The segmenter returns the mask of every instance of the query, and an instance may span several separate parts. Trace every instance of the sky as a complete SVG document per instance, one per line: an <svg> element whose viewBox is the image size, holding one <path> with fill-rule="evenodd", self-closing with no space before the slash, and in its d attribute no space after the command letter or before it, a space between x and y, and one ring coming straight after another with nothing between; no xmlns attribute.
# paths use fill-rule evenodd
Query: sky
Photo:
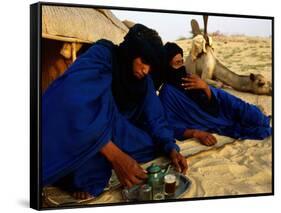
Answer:
<svg viewBox="0 0 281 213"><path fill-rule="evenodd" d="M149 27L155 29L159 33L162 38L164 42L170 41L174 41L180 37L191 37L190 30L191 32L190 20L195 19L198 21L200 28L203 28L203 16L199 15L178 14L146 12L133 11L111 10L115 15L118 19L123 20L127 19L136 23L141 23ZM235 17L209 16L208 21L208 33L219 31L227 35L238 34L242 34L250 36L256 36L267 37L272 35L271 23L271 19L259 19Z"/></svg>

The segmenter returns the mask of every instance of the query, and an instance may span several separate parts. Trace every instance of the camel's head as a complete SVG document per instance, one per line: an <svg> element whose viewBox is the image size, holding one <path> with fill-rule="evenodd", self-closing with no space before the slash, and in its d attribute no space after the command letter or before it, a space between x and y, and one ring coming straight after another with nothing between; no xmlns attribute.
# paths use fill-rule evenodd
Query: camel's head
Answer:
<svg viewBox="0 0 281 213"><path fill-rule="evenodd" d="M249 77L252 83L252 91L253 93L263 95L261 94L267 95L271 95L272 93L272 86L270 82L266 80L264 76L260 74L255 74L251 73Z"/></svg>
<svg viewBox="0 0 281 213"><path fill-rule="evenodd" d="M199 54L204 53L206 53L206 41L203 36L204 35L199 35L195 36L192 40L192 44L191 51L190 53L193 61L197 58Z"/></svg>
<svg viewBox="0 0 281 213"><path fill-rule="evenodd" d="M196 35L192 40L192 45L190 53L191 55L192 60L195 61L198 57L200 54L205 53L207 52L206 48L206 44L207 44L205 39L203 35L199 34L200 35ZM208 44L211 48L212 46L212 38L208 36L209 44Z"/></svg>

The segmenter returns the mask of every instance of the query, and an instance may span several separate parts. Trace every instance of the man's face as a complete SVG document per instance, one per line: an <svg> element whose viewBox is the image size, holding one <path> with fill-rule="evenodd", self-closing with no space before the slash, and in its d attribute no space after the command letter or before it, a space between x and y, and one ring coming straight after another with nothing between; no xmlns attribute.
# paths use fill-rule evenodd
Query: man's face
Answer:
<svg viewBox="0 0 281 213"><path fill-rule="evenodd" d="M171 61L170 62L170 66L174 68L175 69L177 69L181 67L182 65L183 67L183 58L181 54L180 53L176 55L175 55Z"/></svg>
<svg viewBox="0 0 281 213"><path fill-rule="evenodd" d="M147 75L149 74L150 70L150 65L143 63L140 57L133 59L133 74L137 79L141 79Z"/></svg>

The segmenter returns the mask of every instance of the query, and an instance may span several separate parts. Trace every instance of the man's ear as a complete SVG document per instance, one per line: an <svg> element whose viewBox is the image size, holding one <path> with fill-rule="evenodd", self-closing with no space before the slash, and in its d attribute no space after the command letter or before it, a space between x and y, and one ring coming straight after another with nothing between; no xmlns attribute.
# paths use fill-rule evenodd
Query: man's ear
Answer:
<svg viewBox="0 0 281 213"><path fill-rule="evenodd" d="M253 73L250 73L250 76L249 76L252 81L255 81L256 77Z"/></svg>

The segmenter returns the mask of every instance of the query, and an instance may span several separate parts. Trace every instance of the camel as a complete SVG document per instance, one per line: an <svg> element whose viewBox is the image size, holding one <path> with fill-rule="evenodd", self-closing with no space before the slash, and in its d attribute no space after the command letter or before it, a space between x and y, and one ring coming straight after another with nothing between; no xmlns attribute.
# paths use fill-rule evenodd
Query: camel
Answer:
<svg viewBox="0 0 281 213"><path fill-rule="evenodd" d="M207 35L206 30L207 22L204 16L205 35L200 34L199 26L196 20L191 20L192 30L195 35L192 42L192 47L190 53L186 58L185 63L186 70L192 73L199 75L203 79L210 85L220 88L223 87L224 84L229 86L236 90L244 92L248 92L260 95L272 95L272 90L271 83L266 80L262 74L239 75L229 69L221 63L219 59L215 55L214 50L212 47L212 38Z"/></svg>

